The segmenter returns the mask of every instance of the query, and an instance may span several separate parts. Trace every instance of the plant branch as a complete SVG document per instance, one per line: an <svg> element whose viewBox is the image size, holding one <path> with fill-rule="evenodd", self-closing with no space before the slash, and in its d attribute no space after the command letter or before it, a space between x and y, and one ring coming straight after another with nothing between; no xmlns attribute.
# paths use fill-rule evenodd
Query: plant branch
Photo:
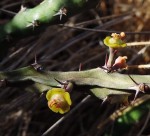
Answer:
<svg viewBox="0 0 150 136"><path fill-rule="evenodd" d="M28 8L22 7L21 9L14 17L11 21L5 24L0 26L0 42L1 42L9 36L13 37L23 35L27 35L35 33L39 30L43 30L43 27L46 27L47 25L51 25L65 22L66 21L68 17L72 16L75 14L80 13L85 10L87 10L91 8L95 8L99 0L91 1L93 0L87 0L89 1L83 0L44 0L44 1L35 7L31 9L26 9ZM66 13L59 14L62 8L65 9ZM61 16L61 21L60 19Z"/></svg>
<svg viewBox="0 0 150 136"><path fill-rule="evenodd" d="M39 83L47 86L54 87L58 87L58 83L55 79L59 80L60 81L70 81L76 85L79 86L84 86L106 88L111 89L126 90L129 92L134 92L129 88L135 85L128 75L121 74L117 73L108 73L104 72L101 68L99 68L83 71L79 71L63 72L43 71L39 71L35 70L32 66L28 66L28 67L21 68L17 70L5 72L0 72L0 80L5 80L11 83L22 82L24 82L30 80L36 83ZM129 75L138 83L145 83L148 85L150 85L150 80L149 75Z"/></svg>

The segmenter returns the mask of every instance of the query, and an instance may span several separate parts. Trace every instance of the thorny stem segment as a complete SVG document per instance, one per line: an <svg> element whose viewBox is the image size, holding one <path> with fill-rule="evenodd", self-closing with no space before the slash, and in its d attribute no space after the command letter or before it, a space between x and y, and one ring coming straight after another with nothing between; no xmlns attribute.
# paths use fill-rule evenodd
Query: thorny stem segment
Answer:
<svg viewBox="0 0 150 136"><path fill-rule="evenodd" d="M35 53L35 62L32 64L31 65L34 69L38 71L41 71L45 68L41 67L43 66L37 63L37 57Z"/></svg>
<svg viewBox="0 0 150 136"><path fill-rule="evenodd" d="M21 37L27 35L31 35L42 30L43 31L47 26L48 25L60 24L61 23L60 20L61 20L63 16L67 16L67 18L63 20L63 23L67 21L68 18L74 15L82 12L89 9L94 8L99 0L93 0L95 1L89 0L88 1L82 0L43 0L40 4L33 8L31 8L29 9L23 6L22 6L20 11L7 23L0 25L0 42L5 42L6 37L7 35L11 35L14 38L19 36ZM61 17L59 21L57 16ZM37 27L36 31L33 31L35 27L36 29ZM56 10L57 12L57 13L55 12ZM63 7L65 6L66 8Z"/></svg>

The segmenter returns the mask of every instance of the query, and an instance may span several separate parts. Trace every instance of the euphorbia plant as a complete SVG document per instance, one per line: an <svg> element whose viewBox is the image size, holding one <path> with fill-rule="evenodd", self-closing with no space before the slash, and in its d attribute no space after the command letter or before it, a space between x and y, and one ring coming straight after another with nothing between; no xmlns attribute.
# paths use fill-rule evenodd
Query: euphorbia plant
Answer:
<svg viewBox="0 0 150 136"><path fill-rule="evenodd" d="M126 62L127 56L119 56L115 61L114 55L119 48L125 47L126 43L122 41L122 34L112 34L112 37L106 38L103 43L107 43L110 45L109 49L111 50L109 58L104 67L87 70L80 71L58 72L60 71L53 72L55 71L48 71L44 69L35 61L35 63L29 66L12 71L6 71L0 72L0 87L9 86L11 87L18 84L15 83L25 82L24 83L27 87L29 82L25 81L31 81L30 83L39 90L39 92L47 91L46 97L48 101L48 105L51 110L55 112L58 112L62 114L68 112L72 103L70 97L70 90L72 90L72 86L73 84L79 88L83 88L84 87L91 92L97 97L102 100L107 101L111 103L122 103L127 106L128 102L128 97L136 91L134 101L140 92L148 94L150 90L150 80L149 75L130 75L117 73L118 69L125 69L127 70L132 67L127 65ZM111 41L115 41L111 47ZM112 72L109 75L108 72ZM112 38L116 38L115 40ZM143 67L144 65L140 65Z"/></svg>

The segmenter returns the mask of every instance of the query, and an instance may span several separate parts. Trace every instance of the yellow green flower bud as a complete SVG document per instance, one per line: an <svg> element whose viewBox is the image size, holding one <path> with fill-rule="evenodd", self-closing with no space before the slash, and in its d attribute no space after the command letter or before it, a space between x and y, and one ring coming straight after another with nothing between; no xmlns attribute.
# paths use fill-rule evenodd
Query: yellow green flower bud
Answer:
<svg viewBox="0 0 150 136"><path fill-rule="evenodd" d="M60 88L54 88L50 90L49 90L46 95L46 97L48 101L48 107L54 112L58 113L58 112L62 114L63 114L69 111L70 110L70 106L72 103L71 98L70 100L70 95L69 93L64 90L66 89Z"/></svg>

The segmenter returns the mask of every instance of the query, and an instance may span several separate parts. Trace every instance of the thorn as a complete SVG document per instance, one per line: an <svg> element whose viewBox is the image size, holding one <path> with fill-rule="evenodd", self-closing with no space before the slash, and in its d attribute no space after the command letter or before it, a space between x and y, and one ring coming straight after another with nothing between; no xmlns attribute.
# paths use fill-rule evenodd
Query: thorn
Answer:
<svg viewBox="0 0 150 136"><path fill-rule="evenodd" d="M108 57L107 53L105 57L105 62L104 66L100 67L101 68L105 71L104 72L108 73L112 72L112 69L107 67Z"/></svg>
<svg viewBox="0 0 150 136"><path fill-rule="evenodd" d="M101 104L101 108L108 100L108 96L106 96L102 102Z"/></svg>
<svg viewBox="0 0 150 136"><path fill-rule="evenodd" d="M65 86L69 84L65 81L66 82L62 82L54 78L58 83Z"/></svg>
<svg viewBox="0 0 150 136"><path fill-rule="evenodd" d="M25 27L32 27L34 31L35 26L36 27L39 26L39 21L35 19L31 22L29 22L29 24Z"/></svg>
<svg viewBox="0 0 150 136"><path fill-rule="evenodd" d="M27 7L26 7L23 5L21 5L21 8L19 12L23 12L26 11Z"/></svg>
<svg viewBox="0 0 150 136"><path fill-rule="evenodd" d="M135 95L133 101L135 101L139 93L139 90L136 90Z"/></svg>
<svg viewBox="0 0 150 136"><path fill-rule="evenodd" d="M37 65L38 64L37 61L37 57L35 53L34 58L34 63L31 65Z"/></svg>
<svg viewBox="0 0 150 136"><path fill-rule="evenodd" d="M150 91L150 87L147 85L143 83L140 83L140 84L135 81L130 75L128 75L130 78L135 84L135 86L128 88L131 89L132 89L136 91L135 93L134 100L135 101L139 93L140 92L144 93L148 91L149 89Z"/></svg>
<svg viewBox="0 0 150 136"><path fill-rule="evenodd" d="M37 62L37 57L35 53L35 62L32 64L30 65L33 66L34 69L38 71L42 71L43 69L43 67L39 64Z"/></svg>
<svg viewBox="0 0 150 136"><path fill-rule="evenodd" d="M59 15L60 17L60 22L61 20L63 15L67 16L67 9L64 7L62 8L55 14L52 16L56 16Z"/></svg>
<svg viewBox="0 0 150 136"><path fill-rule="evenodd" d="M37 58L36 53L34 57L35 57L35 62L33 63L37 64Z"/></svg>
<svg viewBox="0 0 150 136"><path fill-rule="evenodd" d="M69 81L62 82L56 79L55 79L61 86L60 87L64 89L66 90L64 91L71 92L73 88L73 83Z"/></svg>
<svg viewBox="0 0 150 136"><path fill-rule="evenodd" d="M136 91L135 94L133 101L135 101L140 91L138 86L137 85L135 86L128 88Z"/></svg>
<svg viewBox="0 0 150 136"><path fill-rule="evenodd" d="M135 94L133 101L135 101L140 91L139 88L139 84L129 75L128 75L130 78L135 84L135 86L128 88L131 89L132 89L136 91Z"/></svg>
<svg viewBox="0 0 150 136"><path fill-rule="evenodd" d="M107 68L104 66L100 66L101 69L103 69L103 71L107 73L111 73L112 71L112 70Z"/></svg>
<svg viewBox="0 0 150 136"><path fill-rule="evenodd" d="M80 63L79 66L79 71L81 71L82 67L82 63Z"/></svg>

